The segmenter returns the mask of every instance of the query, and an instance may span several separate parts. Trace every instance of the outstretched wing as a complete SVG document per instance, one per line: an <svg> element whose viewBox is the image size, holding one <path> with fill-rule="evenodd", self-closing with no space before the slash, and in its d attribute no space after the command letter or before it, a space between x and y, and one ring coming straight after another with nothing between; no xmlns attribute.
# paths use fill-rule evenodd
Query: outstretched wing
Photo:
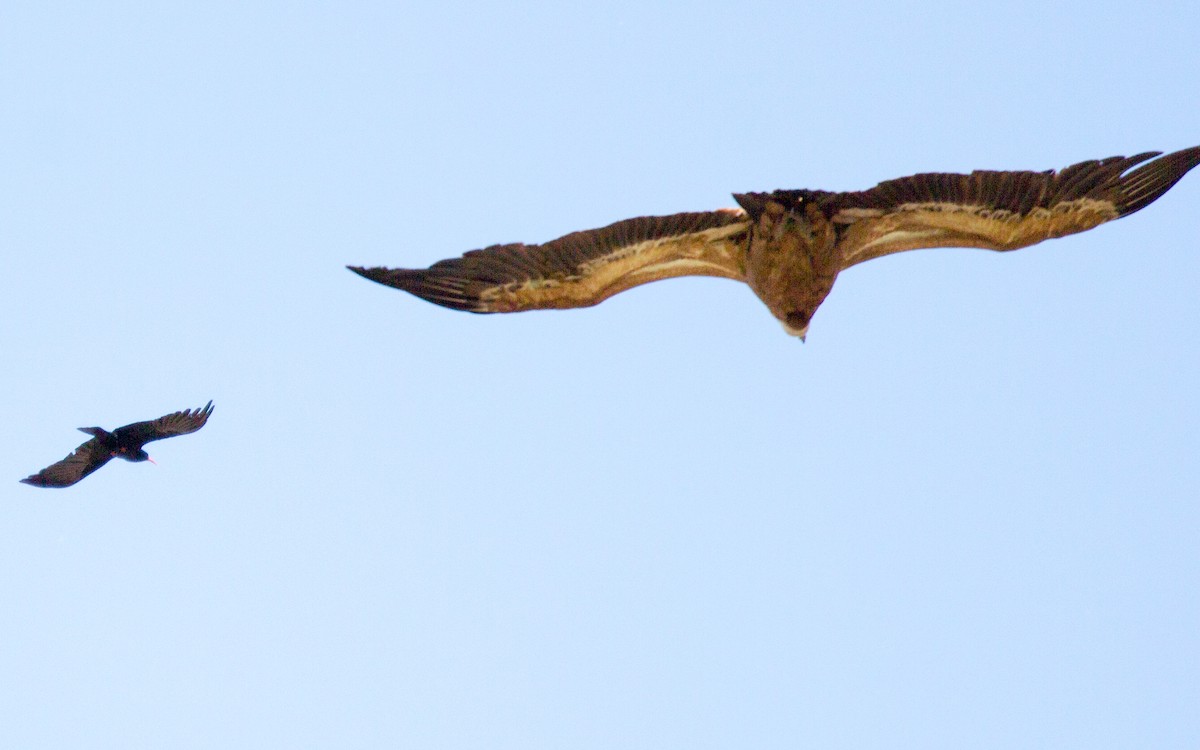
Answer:
<svg viewBox="0 0 1200 750"><path fill-rule="evenodd" d="M1144 163L1161 153L1155 152L1083 162L1058 171L976 171L969 174L924 174L888 181L863 192L809 194L839 229L839 248L845 268L867 260L906 250L940 247L975 247L996 250L1011 250L1082 231L1135 212L1159 198L1200 161L1200 147L1192 147Z"/></svg>
<svg viewBox="0 0 1200 750"><path fill-rule="evenodd" d="M213 409L211 399L203 409L185 410L166 415L157 419L129 424L112 431L120 442L135 442L140 446L147 442L173 437L197 431L204 426Z"/></svg>
<svg viewBox="0 0 1200 750"><path fill-rule="evenodd" d="M112 458L111 453L101 447L99 440L93 438L80 445L77 449L64 459L20 481L37 487L66 487L76 483L108 462Z"/></svg>
<svg viewBox="0 0 1200 750"><path fill-rule="evenodd" d="M363 277L404 290L441 306L479 313L514 312L527 310L584 307L594 305L613 295L637 285L676 276L695 275L743 279L748 222L744 213L737 209L629 219L599 229L576 232L541 245L507 244L469 252L459 258L440 261L427 269L349 268Z"/></svg>

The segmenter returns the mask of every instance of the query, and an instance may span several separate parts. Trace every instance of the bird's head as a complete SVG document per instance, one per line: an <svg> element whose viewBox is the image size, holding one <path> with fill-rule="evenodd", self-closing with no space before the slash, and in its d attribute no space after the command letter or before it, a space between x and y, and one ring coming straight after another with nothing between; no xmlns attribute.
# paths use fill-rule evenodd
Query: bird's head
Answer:
<svg viewBox="0 0 1200 750"><path fill-rule="evenodd" d="M141 448L132 449L123 447L116 451L116 456L132 462L144 462L148 461L152 463L157 463Z"/></svg>
<svg viewBox="0 0 1200 750"><path fill-rule="evenodd" d="M785 332L789 335L797 337L803 342L805 341L809 326L811 314L801 311L792 311L785 314L780 320Z"/></svg>

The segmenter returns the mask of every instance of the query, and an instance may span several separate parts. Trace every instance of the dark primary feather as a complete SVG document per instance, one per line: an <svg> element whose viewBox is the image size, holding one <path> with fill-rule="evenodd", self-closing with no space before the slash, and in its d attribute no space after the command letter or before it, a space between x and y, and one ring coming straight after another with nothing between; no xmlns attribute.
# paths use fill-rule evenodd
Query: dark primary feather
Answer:
<svg viewBox="0 0 1200 750"><path fill-rule="evenodd" d="M1159 198L1193 168L1200 164L1200 147L1195 147L1170 154L1135 170L1120 179L1121 189L1121 199L1118 204L1122 217L1131 214L1145 207Z"/></svg>

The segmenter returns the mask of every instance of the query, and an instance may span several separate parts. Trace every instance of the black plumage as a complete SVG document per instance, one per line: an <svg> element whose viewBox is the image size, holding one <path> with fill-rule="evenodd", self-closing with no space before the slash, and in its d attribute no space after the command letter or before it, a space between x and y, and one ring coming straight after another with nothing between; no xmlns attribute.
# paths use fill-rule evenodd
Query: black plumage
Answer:
<svg viewBox="0 0 1200 750"><path fill-rule="evenodd" d="M66 487L76 483L114 458L121 458L132 462L153 461L142 447L149 442L195 432L204 426L213 409L211 400L203 409L185 410L166 415L157 419L129 424L109 432L99 427L86 427L77 429L93 436L64 459L20 481L37 487Z"/></svg>

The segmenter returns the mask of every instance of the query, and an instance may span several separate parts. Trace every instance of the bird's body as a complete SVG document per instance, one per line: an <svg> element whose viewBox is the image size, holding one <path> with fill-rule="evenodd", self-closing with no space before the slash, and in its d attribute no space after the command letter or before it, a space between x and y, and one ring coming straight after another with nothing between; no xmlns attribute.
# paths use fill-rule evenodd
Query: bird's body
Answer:
<svg viewBox="0 0 1200 750"><path fill-rule="evenodd" d="M203 409L185 410L164 416L157 419L129 424L109 432L99 427L86 427L78 429L93 436L64 459L20 481L34 486L45 487L65 487L76 483L115 457L134 462L153 461L143 448L146 443L193 432L203 427L212 411L211 400Z"/></svg>
<svg viewBox="0 0 1200 750"><path fill-rule="evenodd" d="M790 335L801 336L805 334L812 315L831 290L839 270L836 229L813 203L797 203L793 211L774 199L760 202L743 195L744 206L750 206L752 240L748 244L746 264L746 281Z"/></svg>
<svg viewBox="0 0 1200 750"><path fill-rule="evenodd" d="M439 262L426 269L350 268L363 277L407 291L442 306L479 313L586 307L639 284L677 276L694 275L726 277L746 282L791 335L804 336L814 313L831 290L838 274L853 265L896 252L933 247L971 247L1007 251L1086 230L1135 212L1159 198L1200 161L1200 146L1156 158L1159 152L1083 162L1059 171L977 171L970 174L923 174L887 181L865 191L840 193L812 190L780 190L769 193L734 194L741 208L624 220L600 229L573 233L542 245L496 245Z"/></svg>

